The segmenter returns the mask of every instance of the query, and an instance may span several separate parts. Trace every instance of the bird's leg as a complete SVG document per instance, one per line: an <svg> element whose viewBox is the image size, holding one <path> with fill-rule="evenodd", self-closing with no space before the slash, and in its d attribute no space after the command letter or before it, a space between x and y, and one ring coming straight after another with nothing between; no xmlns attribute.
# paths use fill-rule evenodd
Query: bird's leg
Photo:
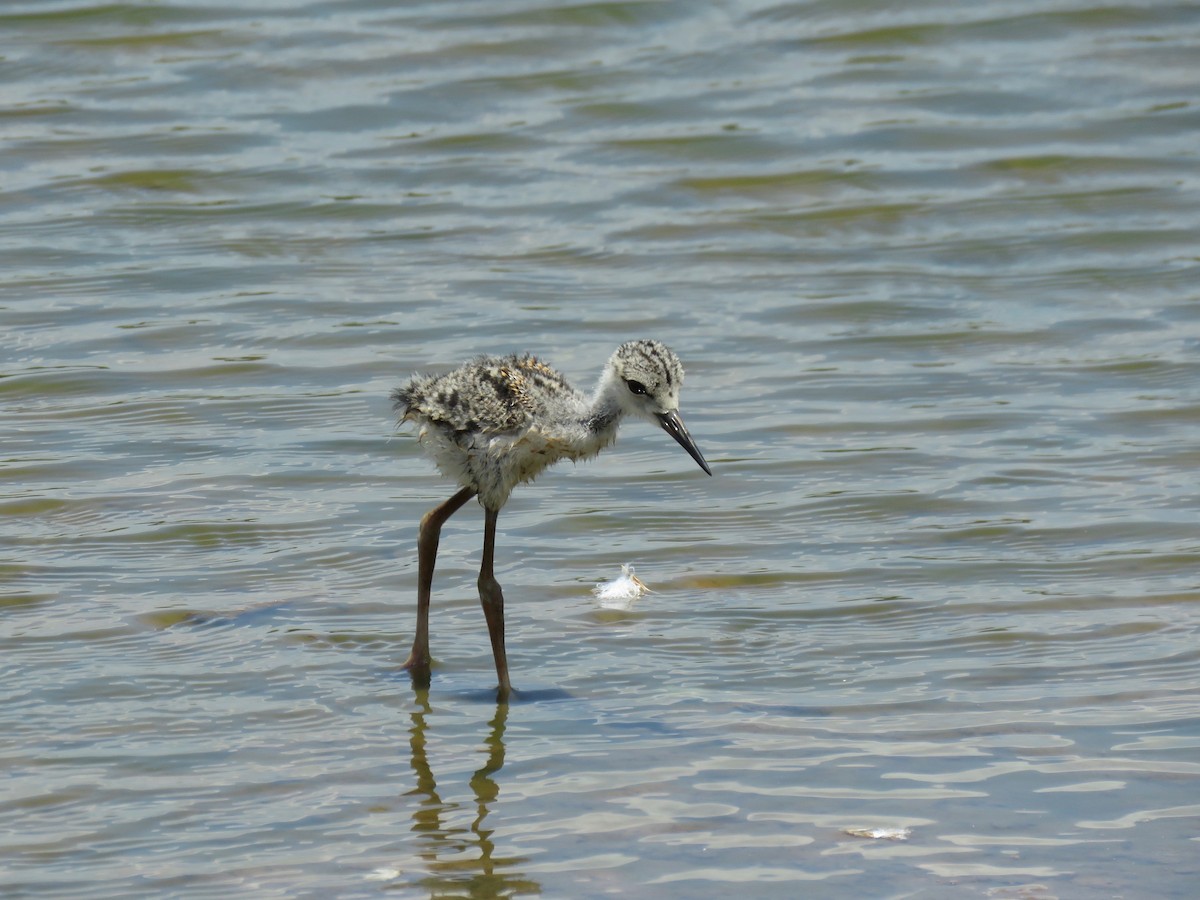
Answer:
<svg viewBox="0 0 1200 900"><path fill-rule="evenodd" d="M411 653L403 668L407 669L418 687L427 688L430 682L429 615L431 588L441 528L445 521L466 503L477 492L472 488L463 488L447 501L426 513L420 523L418 542L418 591L416 631Z"/></svg>
<svg viewBox="0 0 1200 900"><path fill-rule="evenodd" d="M493 572L496 527L499 511L485 507L484 546L478 584L480 599L488 626L499 681L498 698L500 702L506 702L511 692L505 649L504 624L504 601L500 584L496 580Z"/></svg>

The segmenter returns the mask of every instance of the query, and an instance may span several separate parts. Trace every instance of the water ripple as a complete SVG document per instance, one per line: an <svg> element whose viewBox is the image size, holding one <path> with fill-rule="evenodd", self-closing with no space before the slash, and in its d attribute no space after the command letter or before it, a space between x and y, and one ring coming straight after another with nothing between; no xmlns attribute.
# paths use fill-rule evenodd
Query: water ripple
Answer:
<svg viewBox="0 0 1200 900"><path fill-rule="evenodd" d="M1191 895L1198 674L1197 410L1195 7L1187 4L848 5L840 2L334 3L205 6L17 3L0 14L9 42L0 117L7 153L0 217L3 473L0 507L0 666L11 697L0 724L9 791L0 809L5 888L16 896L442 895L719 896L738 884L771 898L816 881L826 896L947 893L1029 896ZM412 371L447 367L482 350L534 350L586 387L618 341L662 337L685 359L684 414L717 475L707 480L654 427L634 422L598 461L552 472L515 496L500 518L498 576L504 585L516 702L497 708L476 586L482 515L470 505L444 529L433 603L434 687L416 693L401 668L411 641L417 521L452 490L422 459L408 431L394 437L387 392ZM652 590L624 612L599 609L590 589L631 561Z"/></svg>

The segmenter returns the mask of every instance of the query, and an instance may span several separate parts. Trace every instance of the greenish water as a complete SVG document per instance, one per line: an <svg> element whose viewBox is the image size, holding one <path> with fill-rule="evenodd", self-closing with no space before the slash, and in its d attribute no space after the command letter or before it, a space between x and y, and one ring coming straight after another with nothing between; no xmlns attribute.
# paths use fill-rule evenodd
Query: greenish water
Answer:
<svg viewBox="0 0 1200 900"><path fill-rule="evenodd" d="M7 896L672 897L1192 897L1200 870L1200 490L1198 7L1188 4L761 2L257 2L240 7L179 3L14 2L0 10L0 572L0 893ZM483 517L470 505L446 526L434 592L432 690L415 693L400 667L412 638L417 520L452 492L393 423L386 394L415 369L442 369L482 351L533 350L586 387L618 342L642 336L666 340L688 367L682 412L716 474L709 480L666 436L634 423L595 463L553 470L515 496L500 518L499 558L517 703L495 706L490 648L474 588ZM630 561L652 589L628 613L602 609L590 590ZM911 829L903 842L851 833L882 827Z"/></svg>

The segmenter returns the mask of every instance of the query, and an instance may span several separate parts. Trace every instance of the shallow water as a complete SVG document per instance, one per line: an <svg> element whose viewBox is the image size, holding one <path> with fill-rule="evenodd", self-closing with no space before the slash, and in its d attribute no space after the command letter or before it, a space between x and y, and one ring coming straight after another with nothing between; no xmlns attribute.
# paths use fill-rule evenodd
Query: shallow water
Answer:
<svg viewBox="0 0 1200 900"><path fill-rule="evenodd" d="M742 886L755 897L1191 897L1200 867L1200 537L1200 304L1197 297L1199 8L1188 4L608 2L257 2L246 10L195 3L10 3L1 14L0 461L0 664L7 701L0 705L0 886L6 896L723 897ZM434 592L432 690L415 693L400 667L412 637L416 521L449 493L405 430L394 436L387 392L414 369L443 369L480 351L533 350L586 386L619 341L647 335L670 342L689 369L682 413L716 473L710 480L665 436L636 423L596 462L554 470L515 495L500 519L498 579L505 585L516 702L496 707L490 650L474 590L482 515L471 505L446 526ZM602 609L590 589L631 561L652 590L627 612ZM851 830L908 827L904 841L852 835Z"/></svg>

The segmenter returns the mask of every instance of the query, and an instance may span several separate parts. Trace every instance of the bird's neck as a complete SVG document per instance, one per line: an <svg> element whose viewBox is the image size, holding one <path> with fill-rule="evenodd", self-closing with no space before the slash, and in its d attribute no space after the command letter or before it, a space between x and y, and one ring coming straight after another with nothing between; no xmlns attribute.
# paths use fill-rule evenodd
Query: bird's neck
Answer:
<svg viewBox="0 0 1200 900"><path fill-rule="evenodd" d="M611 410L593 411L582 421L589 434L599 437L606 437L610 440L616 434L622 413L618 410Z"/></svg>
<svg viewBox="0 0 1200 900"><path fill-rule="evenodd" d="M621 420L625 412L620 401L621 384L611 371L606 369L581 419L585 429L603 446L614 439Z"/></svg>

